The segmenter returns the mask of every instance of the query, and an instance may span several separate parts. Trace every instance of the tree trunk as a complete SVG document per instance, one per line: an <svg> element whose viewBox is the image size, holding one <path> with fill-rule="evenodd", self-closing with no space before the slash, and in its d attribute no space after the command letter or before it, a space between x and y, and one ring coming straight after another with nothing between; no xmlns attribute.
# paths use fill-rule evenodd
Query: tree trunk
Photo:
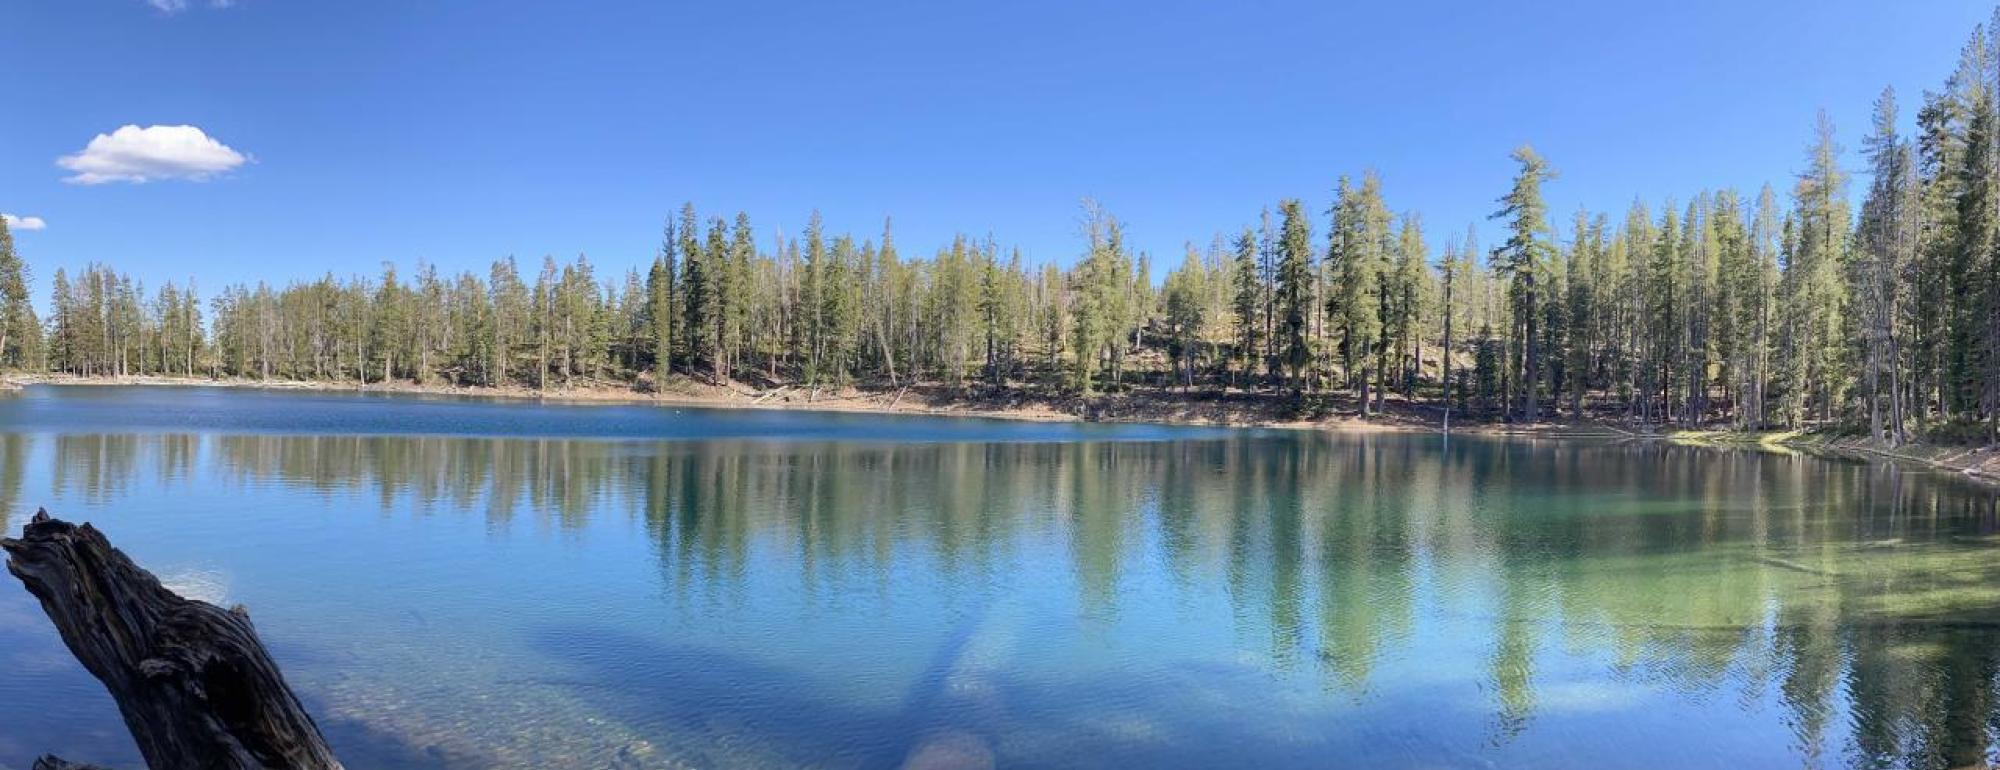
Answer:
<svg viewBox="0 0 2000 770"><path fill-rule="evenodd" d="M98 765L70 762L51 755L46 755L37 759L30 770L109 770Z"/></svg>
<svg viewBox="0 0 2000 770"><path fill-rule="evenodd" d="M243 607L228 610L178 596L116 549L93 527L54 520L41 510L25 528L21 539L0 539L10 570L40 602L70 650L111 694L151 770L342 770L340 765L261 644ZM46 756L36 768L81 767Z"/></svg>
<svg viewBox="0 0 2000 770"><path fill-rule="evenodd" d="M1527 287L1525 304L1527 311L1524 351L1523 384L1525 388L1525 422L1532 424L1540 421L1538 406L1539 387L1542 382L1537 322L1538 308L1534 275L1527 276Z"/></svg>
<svg viewBox="0 0 2000 770"><path fill-rule="evenodd" d="M1453 290L1454 262L1448 257L1445 264L1444 297L1443 338L1441 346L1441 380L1444 430L1449 431L1449 422L1453 396L1452 366L1453 344L1452 334L1453 306Z"/></svg>

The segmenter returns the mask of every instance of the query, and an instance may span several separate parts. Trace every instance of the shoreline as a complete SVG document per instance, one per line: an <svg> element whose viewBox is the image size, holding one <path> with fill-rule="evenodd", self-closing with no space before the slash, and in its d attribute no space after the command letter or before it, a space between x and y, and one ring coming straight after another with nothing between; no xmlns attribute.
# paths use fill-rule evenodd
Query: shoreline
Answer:
<svg viewBox="0 0 2000 770"><path fill-rule="evenodd" d="M893 389L844 389L813 392L790 386L764 390L739 389L676 378L664 391L649 393L623 385L574 387L544 391L519 387L459 387L400 382L383 384L279 379L268 380L164 376L83 377L40 374L17 374L0 377L0 391L31 385L123 387L196 387L452 396L547 403L648 405L699 408L860 413L979 418L1037 422L1092 422L1367 432L1440 432L1438 426L1420 422L1411 414L1394 414L1365 419L1350 414L1315 419L1277 416L1281 403L1265 394L1203 394L1192 398L1158 392L1104 394L1088 399L1072 396L1049 397L1013 389L981 394L976 387L958 391L940 385L922 384ZM1563 425L1524 426L1474 423L1453 427L1453 433L1619 436L1624 434Z"/></svg>
<svg viewBox="0 0 2000 770"><path fill-rule="evenodd" d="M1837 437L1801 431L1684 431L1660 436L1666 440L1690 446L1749 449L1764 451L1798 452L1827 456L1855 458L1873 462L1894 462L1916 464L1933 471L1944 472L1984 484L2000 485L2000 447L1947 446L1913 443L1893 448L1881 446L1861 437Z"/></svg>
<svg viewBox="0 0 2000 770"><path fill-rule="evenodd" d="M598 385L547 391L518 387L455 387L404 382L367 384L283 379L266 380L165 376L83 377L41 374L0 375L0 393L31 385L126 387L198 387L451 396L544 403L650 405L670 407L936 416L1038 422L1095 422L1300 430L1351 433L1442 433L1440 427L1409 405L1392 403L1391 412L1366 419L1350 413L1317 418L1300 418L1277 414L1284 406L1269 393L1226 392L1185 395L1156 390L1105 394L1086 399L1071 395L1051 397L1014 389L978 394L976 388L956 390L939 385L912 385L892 390L849 388L814 393L790 386L757 391L674 378L662 392L646 393L625 385ZM1912 444L1892 449L1855 437L1835 437L1800 431L1669 430L1637 431L1602 423L1524 425L1486 422L1453 425L1451 434L1537 438L1611 438L1671 442L1683 445L1809 453L1912 463L1989 484L2000 484L2000 449Z"/></svg>

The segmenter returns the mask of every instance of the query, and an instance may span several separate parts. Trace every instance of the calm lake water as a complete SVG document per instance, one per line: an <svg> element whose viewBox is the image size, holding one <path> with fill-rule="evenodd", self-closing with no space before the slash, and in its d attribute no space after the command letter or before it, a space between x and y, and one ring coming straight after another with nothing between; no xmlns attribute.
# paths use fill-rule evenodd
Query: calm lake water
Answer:
<svg viewBox="0 0 2000 770"><path fill-rule="evenodd" d="M37 506L98 527L184 594L246 605L281 666L351 768L969 767L1189 767L1542 768L1963 767L1993 758L2000 729L2000 518L1992 489L1913 468L1656 444L1058 424L181 388L32 387L0 398L0 507L13 534ZM135 768L139 760L107 695L70 657L32 599L9 578L0 591L0 767L22 770L41 752Z"/></svg>

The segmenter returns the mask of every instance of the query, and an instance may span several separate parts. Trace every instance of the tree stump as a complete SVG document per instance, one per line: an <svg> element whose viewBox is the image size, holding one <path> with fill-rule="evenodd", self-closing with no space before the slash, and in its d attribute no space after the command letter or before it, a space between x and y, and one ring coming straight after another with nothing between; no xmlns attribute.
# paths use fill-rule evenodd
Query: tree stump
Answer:
<svg viewBox="0 0 2000 770"><path fill-rule="evenodd" d="M103 534L88 524L76 526L38 511L19 539L0 539L8 558L7 567L39 601L73 655L110 691L150 770L342 770L340 765L262 645L242 606L229 610L177 595L111 545ZM46 756L36 763L36 770L89 767Z"/></svg>

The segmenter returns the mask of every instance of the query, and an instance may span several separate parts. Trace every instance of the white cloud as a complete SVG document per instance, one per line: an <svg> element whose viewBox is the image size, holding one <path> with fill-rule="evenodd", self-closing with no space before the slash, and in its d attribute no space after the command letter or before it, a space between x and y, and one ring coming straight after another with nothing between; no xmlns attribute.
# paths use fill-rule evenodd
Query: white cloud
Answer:
<svg viewBox="0 0 2000 770"><path fill-rule="evenodd" d="M191 7L191 0L145 0L147 5L164 14L175 14L186 10ZM236 0L208 0L207 7L214 9L227 9L236 5Z"/></svg>
<svg viewBox="0 0 2000 770"><path fill-rule="evenodd" d="M72 183L90 185L119 181L137 183L163 179L185 179L201 181L238 167L247 161L244 155L205 134L201 129L190 125L172 126L155 125L143 128L127 124L110 134L98 134L81 152L59 158L56 164L75 173L64 180Z"/></svg>
<svg viewBox="0 0 2000 770"><path fill-rule="evenodd" d="M19 216L11 214L0 214L0 220L3 220L10 230L27 231L43 230L47 226L45 220L40 217L32 216Z"/></svg>

